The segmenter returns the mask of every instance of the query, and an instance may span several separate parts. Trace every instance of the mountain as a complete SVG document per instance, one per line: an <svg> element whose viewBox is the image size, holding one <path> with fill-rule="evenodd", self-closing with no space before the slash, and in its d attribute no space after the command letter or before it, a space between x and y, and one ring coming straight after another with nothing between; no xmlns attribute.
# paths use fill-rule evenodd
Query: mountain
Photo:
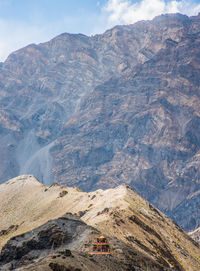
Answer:
<svg viewBox="0 0 200 271"><path fill-rule="evenodd" d="M65 33L45 43L37 45L32 44L11 54L0 67L0 151L1 155L0 178L3 182L20 174L33 174L47 185L56 182L63 185L76 186L88 192L100 188L112 188L123 183L127 183L144 197L172 218L187 231L197 228L200 222L199 209L200 196L199 167L200 131L199 68L200 16L189 17L179 14L169 14L156 17L151 21L142 21L132 25L117 26L101 35L88 37L81 34L74 35Z"/></svg>
<svg viewBox="0 0 200 271"><path fill-rule="evenodd" d="M25 264L30 264L30 261L35 259L34 264L41 263L43 264L52 262L52 255L59 254L58 250L69 249L75 256L75 260L80 257L84 257L91 248L91 241L101 232L109 238L114 259L139 268L134 270L146 270L147 262L155 270L183 270L193 271L198 270L200 262L199 257L200 248L198 243L189 237L181 228L152 205L142 198L127 185L121 185L113 189L84 192L77 188L59 186L58 184L54 184L48 187L40 183L35 177L28 175L23 175L8 181L0 185L0 232L1 262L6 269L12 264L15 268ZM55 240L55 251L53 250L51 240ZM92 264L85 259L85 264ZM65 240L59 243L60 239ZM27 269L30 270L40 270L38 269ZM112 266L115 266L112 260ZM73 215L68 214L70 211ZM97 262L101 261L97 258Z"/></svg>

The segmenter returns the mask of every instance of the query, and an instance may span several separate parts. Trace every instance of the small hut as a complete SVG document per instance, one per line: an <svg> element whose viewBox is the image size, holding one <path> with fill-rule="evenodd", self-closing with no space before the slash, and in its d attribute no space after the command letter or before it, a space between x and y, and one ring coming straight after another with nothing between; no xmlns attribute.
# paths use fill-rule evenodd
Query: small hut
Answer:
<svg viewBox="0 0 200 271"><path fill-rule="evenodd" d="M98 237L92 244L93 248L92 246L92 251L88 252L89 254L106 255L110 255L110 246L107 239L102 235Z"/></svg>

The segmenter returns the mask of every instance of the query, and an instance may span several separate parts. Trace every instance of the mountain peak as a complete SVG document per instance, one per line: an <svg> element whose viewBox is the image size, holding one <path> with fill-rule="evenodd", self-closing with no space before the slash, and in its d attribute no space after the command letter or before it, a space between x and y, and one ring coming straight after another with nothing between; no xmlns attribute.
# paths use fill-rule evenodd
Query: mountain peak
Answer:
<svg viewBox="0 0 200 271"><path fill-rule="evenodd" d="M7 181L6 183L5 181L5 185L14 185L18 186L23 185L42 185L37 178L36 178L32 175L22 175L20 176L19 176Z"/></svg>

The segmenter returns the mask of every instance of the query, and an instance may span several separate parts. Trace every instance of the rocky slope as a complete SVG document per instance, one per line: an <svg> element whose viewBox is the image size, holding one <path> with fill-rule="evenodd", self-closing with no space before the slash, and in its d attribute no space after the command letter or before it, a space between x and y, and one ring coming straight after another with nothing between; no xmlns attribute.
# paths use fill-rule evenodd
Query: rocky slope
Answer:
<svg viewBox="0 0 200 271"><path fill-rule="evenodd" d="M89 256L87 252L91 247L93 240L99 236L100 232L80 221L78 217L71 214L67 214L55 220L52 220L33 230L18 236L11 238L3 248L1 252L0 261L0 267L2 271L13 270L47 270L80 271L89 270L94 271L107 270L117 270L121 271L136 270L145 270L148 263L155 271L159 270L163 270L163 266L158 264L121 241L110 237L109 242L112 248L112 253L111 257L103 256L103 262L102 260L102 256ZM166 271L170 269L165 268Z"/></svg>
<svg viewBox="0 0 200 271"><path fill-rule="evenodd" d="M37 181L33 176L25 175L11 180L5 183L0 185L0 247L4 247L2 251L2 264L12 264L20 266L19 259L15 259L14 253L19 250L24 255L19 256L22 265L27 257L30 261L31 255L37 257L41 254L44 258L48 256L50 252L50 245L41 253L41 251L32 251L33 247L26 245L31 240L37 248L37 242L43 242L37 236L46 229L46 225L50 226L55 224L61 228L59 236L63 236L62 231L67 231L69 236L71 236L72 229L69 222L68 226L62 226L63 220L49 222L40 228L35 229L50 220L63 216L67 211L77 215L84 222L79 222L75 223L78 227L74 231L74 236L69 243L66 238L65 248L81 252L87 252L90 248L90 242L99 231L108 236L111 241L114 252L113 257L121 258L123 262L123 257L129 255L126 262L137 266L135 262L139 259L138 267L143 268L147 261L157 268L170 268L177 270L197 271L200 263L199 255L200 249L199 245L185 233L173 222L157 209L142 198L127 185L121 185L114 189L102 190L87 193L75 188L62 187L58 185L46 186ZM47 260L41 261L44 265L51 262L51 257ZM53 240L49 236L45 242L51 244L49 240ZM95 228L96 230L86 227L84 223ZM136 260L130 262L127 260L132 258ZM23 234L29 230L34 230L29 233ZM52 237L54 231L49 230ZM88 246L84 247L87 242L88 239ZM82 256L78 253L76 257ZM11 239L6 245L6 243L11 237ZM15 235L20 237L13 238ZM61 244L57 245L60 249ZM82 235L82 232L88 233ZM56 240L61 240L56 237ZM29 258L28 253L31 254Z"/></svg>
<svg viewBox="0 0 200 271"><path fill-rule="evenodd" d="M125 182L179 223L185 230L191 230L199 226L199 193L200 189L199 176L199 148L200 144L199 133L200 122L199 109L199 38L200 16L189 17L178 14L157 16L153 21L143 21L129 26L118 26L102 34L89 37L82 35L63 34L46 43L37 45L32 44L11 54L0 68L0 151L1 155L0 178L3 182L20 174L33 174L46 184L50 184L54 181L70 186L76 185L85 191L113 187Z"/></svg>

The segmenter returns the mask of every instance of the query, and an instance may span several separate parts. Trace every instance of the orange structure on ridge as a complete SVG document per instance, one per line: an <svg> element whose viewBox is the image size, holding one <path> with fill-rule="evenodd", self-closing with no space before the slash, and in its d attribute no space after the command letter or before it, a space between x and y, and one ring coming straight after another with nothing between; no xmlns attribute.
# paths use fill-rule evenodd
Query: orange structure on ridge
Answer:
<svg viewBox="0 0 200 271"><path fill-rule="evenodd" d="M102 235L95 240L97 241L94 241L92 245L93 245L92 251L88 252L89 254L104 255L110 255L110 246L106 238Z"/></svg>

